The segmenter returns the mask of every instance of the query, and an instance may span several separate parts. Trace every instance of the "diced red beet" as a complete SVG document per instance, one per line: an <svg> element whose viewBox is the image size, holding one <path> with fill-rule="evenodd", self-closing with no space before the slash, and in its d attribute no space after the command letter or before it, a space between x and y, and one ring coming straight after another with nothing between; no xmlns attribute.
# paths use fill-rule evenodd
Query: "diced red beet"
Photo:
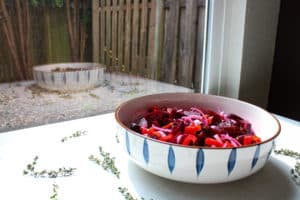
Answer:
<svg viewBox="0 0 300 200"><path fill-rule="evenodd" d="M214 111L206 109L193 107L189 109L182 109L165 107L159 108L158 106L154 106L149 108L147 113L130 126L131 129L146 136L166 142L194 146L219 147L228 148L259 143L261 139L255 135L251 127L251 123L235 114L226 114L223 112L217 113Z"/></svg>

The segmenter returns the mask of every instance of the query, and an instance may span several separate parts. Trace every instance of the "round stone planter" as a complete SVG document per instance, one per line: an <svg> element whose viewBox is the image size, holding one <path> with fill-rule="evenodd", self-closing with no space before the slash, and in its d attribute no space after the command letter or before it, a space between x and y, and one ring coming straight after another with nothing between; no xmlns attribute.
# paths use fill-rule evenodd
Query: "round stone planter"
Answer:
<svg viewBox="0 0 300 200"><path fill-rule="evenodd" d="M35 66L33 69L34 80L36 81L39 86L45 89L59 91L78 91L93 88L102 84L104 80L104 72L105 68L103 65L95 63L58 63L56 64L51 64Z"/></svg>

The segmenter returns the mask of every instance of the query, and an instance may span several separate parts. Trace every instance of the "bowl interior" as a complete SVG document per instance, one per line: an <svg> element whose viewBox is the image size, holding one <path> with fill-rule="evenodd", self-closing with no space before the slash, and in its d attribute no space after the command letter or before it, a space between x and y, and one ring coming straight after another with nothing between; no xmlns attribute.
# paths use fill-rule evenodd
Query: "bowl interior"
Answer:
<svg viewBox="0 0 300 200"><path fill-rule="evenodd" d="M129 129L131 123L137 119L142 117L146 113L148 108L152 106L162 106L182 108L187 109L191 107L200 107L218 112L223 111L228 114L232 113L236 114L249 121L252 125L255 134L261 137L262 141L265 142L275 138L279 134L280 130L280 125L277 119L272 115L268 112L257 106L238 100L219 96L198 94L192 93L168 93L166 94L158 94L141 97L130 100L120 105L116 112L116 119L124 128Z"/></svg>

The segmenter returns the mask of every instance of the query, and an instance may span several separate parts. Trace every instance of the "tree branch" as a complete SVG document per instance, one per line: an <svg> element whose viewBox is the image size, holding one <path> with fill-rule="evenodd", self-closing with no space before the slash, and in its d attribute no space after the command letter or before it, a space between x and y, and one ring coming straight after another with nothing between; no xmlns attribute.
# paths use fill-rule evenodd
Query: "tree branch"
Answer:
<svg viewBox="0 0 300 200"><path fill-rule="evenodd" d="M20 41L20 56L22 59L22 71L26 79L25 67L26 69L26 60L25 56L26 56L25 50L24 33L23 19L21 15L22 13L22 9L19 0L15 0L16 6L16 10L18 22L18 33Z"/></svg>
<svg viewBox="0 0 300 200"><path fill-rule="evenodd" d="M75 61L74 52L75 48L74 45L74 41L73 43L74 39L73 34L72 22L70 12L70 0L66 0L66 6L67 22L68 28L69 40L71 51L72 62L73 61Z"/></svg>
<svg viewBox="0 0 300 200"><path fill-rule="evenodd" d="M78 0L74 0L73 3L74 1L73 14L73 32L74 40L75 52L75 56L78 61L79 53L79 48L78 50L79 44L78 46L79 42L78 32L79 30L78 19L79 9Z"/></svg>
<svg viewBox="0 0 300 200"><path fill-rule="evenodd" d="M23 80L24 78L24 76L22 72L21 64L20 64L16 46L15 43L15 38L14 34L10 17L6 8L4 0L0 0L0 8L2 11L4 19L3 28L8 44L9 48L9 50L13 58L14 63L17 70L17 75L19 79Z"/></svg>
<svg viewBox="0 0 300 200"><path fill-rule="evenodd" d="M28 78L32 78L32 73L31 69L32 65L32 57L30 45L31 31L31 23L30 16L29 5L28 1L25 1L25 11L24 9L26 24L25 28L26 26L25 32L26 32L25 36L26 40L25 44L26 54L26 62L28 70L26 70L27 72Z"/></svg>

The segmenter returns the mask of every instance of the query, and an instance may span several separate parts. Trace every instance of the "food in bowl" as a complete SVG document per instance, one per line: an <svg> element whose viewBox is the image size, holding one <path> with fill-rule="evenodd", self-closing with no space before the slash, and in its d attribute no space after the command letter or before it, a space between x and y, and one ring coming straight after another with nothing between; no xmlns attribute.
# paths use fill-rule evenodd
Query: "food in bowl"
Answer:
<svg viewBox="0 0 300 200"><path fill-rule="evenodd" d="M51 72L69 72L84 71L98 69L95 67L76 67L78 68L71 67L59 68L61 67L56 67L56 68L51 70Z"/></svg>
<svg viewBox="0 0 300 200"><path fill-rule="evenodd" d="M254 133L251 127L251 123L235 114L227 114L223 112L218 113L207 109L192 107L188 109L165 107L151 106L145 115L131 124L131 129L145 136L156 139L161 141L184 145L208 147L227 147L231 148L260 143L261 139Z"/></svg>
<svg viewBox="0 0 300 200"><path fill-rule="evenodd" d="M182 182L207 184L208 183L221 183L228 182L244 178L258 172L267 162L271 154L274 145L274 141L280 132L280 125L277 119L268 112L263 109L249 103L234 99L220 96L189 93L165 93L151 95L135 98L123 103L116 109L115 116L117 123L117 132L120 143L128 157L136 164L147 171L156 175L169 179ZM145 117L154 104L160 108L178 108L189 111L192 108L202 108L213 111L222 111L225 113L233 113L241 118L251 122L251 129L261 140L261 142L235 147L210 147L194 145L184 145L156 139L140 133L131 129L132 122L136 122Z"/></svg>

